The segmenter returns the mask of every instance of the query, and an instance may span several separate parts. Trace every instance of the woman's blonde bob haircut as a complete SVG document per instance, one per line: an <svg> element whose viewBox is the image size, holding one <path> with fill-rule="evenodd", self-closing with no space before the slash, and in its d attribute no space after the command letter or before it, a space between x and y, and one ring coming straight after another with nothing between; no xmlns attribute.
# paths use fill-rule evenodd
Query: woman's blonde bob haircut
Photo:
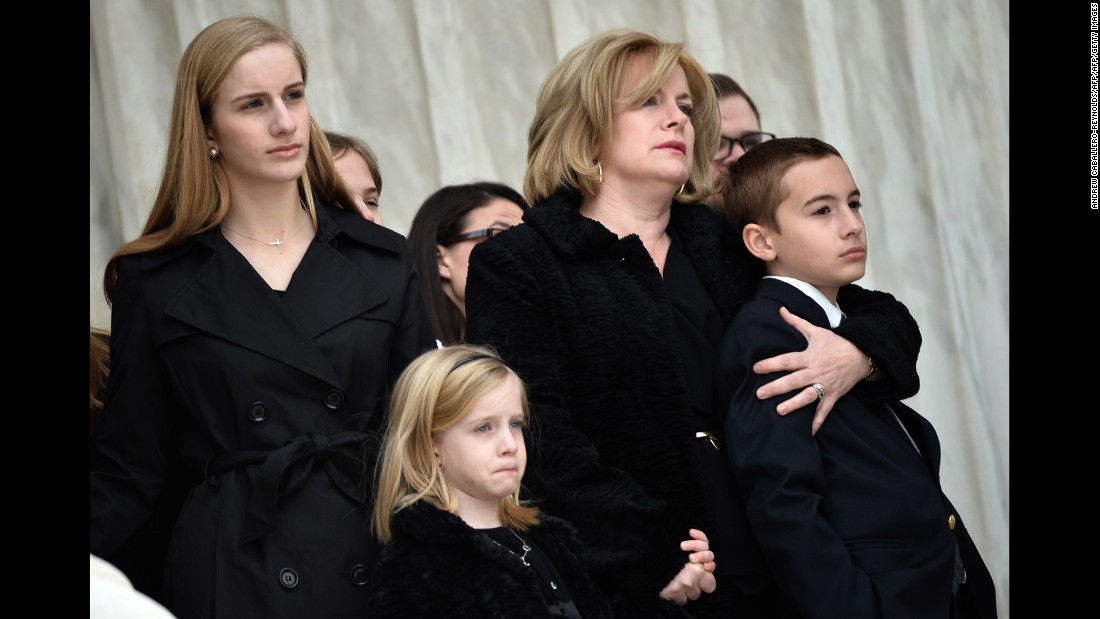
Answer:
<svg viewBox="0 0 1100 619"><path fill-rule="evenodd" d="M457 344L424 352L409 364L396 381L389 405L389 415L384 435L376 482L372 521L375 535L385 544L392 538L392 515L421 499L440 509L457 515L457 498L453 488L443 475L434 451L433 438L459 422L482 397L500 385L510 376L518 377L491 348L467 344ZM500 519L505 527L524 531L538 522L538 509L520 498L520 485L514 493L500 500ZM526 389L520 380L520 397L524 421L530 417Z"/></svg>
<svg viewBox="0 0 1100 619"><path fill-rule="evenodd" d="M700 202L707 198L711 190L710 160L720 144L720 119L713 84L700 64L683 50L684 44L664 41L644 32L625 29L617 29L598 34L572 49L550 74L539 90L534 117L529 129L528 164L523 186L526 198L532 206L564 187L580 190L585 196L595 196L600 180L594 150L596 143L609 149L615 137L612 133L612 114L617 110L640 106L656 91L678 64L685 71L694 110L689 120L696 131L691 171L683 192L675 198L683 202ZM628 91L623 81L627 66L636 58L643 58L651 64L648 76Z"/></svg>
<svg viewBox="0 0 1100 619"><path fill-rule="evenodd" d="M309 78L304 48L287 30L263 18L255 16L236 16L214 22L196 35L182 55L177 73L164 166L157 195L141 236L118 249L107 264L104 277L104 291L107 302L111 303L117 268L117 259L125 255L153 251L172 246L220 224L229 210L229 185L219 159L210 157L206 128L212 118L211 105L220 86L235 63L243 54L270 43L283 43L291 48L300 66L303 83ZM311 115L309 149L305 170L298 182L299 192L316 227L315 195L341 208L358 210L335 169L330 148L324 132Z"/></svg>

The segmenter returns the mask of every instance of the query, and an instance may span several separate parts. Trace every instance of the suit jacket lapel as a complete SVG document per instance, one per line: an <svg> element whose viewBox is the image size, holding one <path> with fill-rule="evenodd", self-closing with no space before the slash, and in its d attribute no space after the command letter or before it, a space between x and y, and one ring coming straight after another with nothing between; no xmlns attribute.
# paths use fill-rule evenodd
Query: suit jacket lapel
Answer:
<svg viewBox="0 0 1100 619"><path fill-rule="evenodd" d="M938 467L940 454L938 441L930 424L901 402L890 403L898 418L893 416L884 404L867 402L867 407L903 441L909 449L935 471ZM820 327L829 328L828 317L820 306L803 292L784 282L772 279L762 279L758 284L759 294L783 304L793 313ZM919 453L913 447L909 437L905 433L906 429L918 447ZM905 431L900 424L904 421Z"/></svg>
<svg viewBox="0 0 1100 619"><path fill-rule="evenodd" d="M903 424L918 447L925 462L935 475L938 471L941 455L941 449L937 434L931 423L902 402L891 402L891 406L898 418Z"/></svg>
<svg viewBox="0 0 1100 619"><path fill-rule="evenodd" d="M789 311L819 327L830 329L828 317L823 309L812 299L800 290L785 282L774 279L761 279L757 285L758 294L765 298L769 298L787 307Z"/></svg>

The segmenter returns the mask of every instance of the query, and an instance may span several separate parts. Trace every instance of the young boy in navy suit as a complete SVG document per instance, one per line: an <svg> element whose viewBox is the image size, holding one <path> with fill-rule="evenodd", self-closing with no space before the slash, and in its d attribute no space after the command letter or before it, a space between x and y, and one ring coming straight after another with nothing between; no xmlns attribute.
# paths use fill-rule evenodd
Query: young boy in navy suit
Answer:
<svg viewBox="0 0 1100 619"><path fill-rule="evenodd" d="M836 327L845 317L836 300L839 288L864 276L867 254L867 241L858 188L848 167L835 148L815 138L782 138L758 144L730 167L722 207L750 253L764 262L767 274L724 335L717 368L718 402L727 408L724 423L727 452L745 503L750 525L780 593L776 617L948 619L997 616L993 581L960 517L939 486L940 444L930 422L901 402L876 400L863 384L839 399L826 423L815 433L811 429L815 405L782 416L775 414L776 398L758 400L756 390L776 376L755 374L751 367L759 360L806 348L806 339L779 316L781 306L820 327ZM816 384L819 400L829 386Z"/></svg>

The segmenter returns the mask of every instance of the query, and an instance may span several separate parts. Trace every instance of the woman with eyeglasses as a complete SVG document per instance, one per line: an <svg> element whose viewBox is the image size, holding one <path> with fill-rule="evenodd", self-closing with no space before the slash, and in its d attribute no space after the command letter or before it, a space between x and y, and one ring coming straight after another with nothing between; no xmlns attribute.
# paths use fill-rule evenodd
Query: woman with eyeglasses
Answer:
<svg viewBox="0 0 1100 619"><path fill-rule="evenodd" d="M755 548L724 448L714 391L716 350L723 333L762 275L720 212L701 203L711 192L710 161L719 144L719 112L713 85L701 66L678 44L628 29L597 34L565 55L540 88L530 129L524 193L532 205L521 225L472 251L466 290L468 342L491 345L528 385L532 420L527 438L530 455L525 483L540 507L573 522L589 555L593 575L615 606L616 616L771 617L774 592L766 589L766 566ZM838 397L857 385L868 392L907 397L916 392L919 329L905 307L888 295L848 286L840 292L849 317L834 333L792 316L786 319L808 337L808 350L759 361L757 371L776 377L762 388L770 396L789 393L778 413L816 403L819 425ZM716 588L679 543L691 528L705 532L714 555ZM878 369L867 379L872 357Z"/></svg>
<svg viewBox="0 0 1100 619"><path fill-rule="evenodd" d="M422 289L438 344L444 346L465 341L466 323L465 292L470 253L475 245L487 240L520 223L529 204L519 192L503 183L484 181L473 183L445 186L428 197L418 210L411 225L409 238Z"/></svg>
<svg viewBox="0 0 1100 619"><path fill-rule="evenodd" d="M720 139L718 148L711 158L711 175L714 192L707 202L715 207L720 205L721 197L720 184L728 167L755 145L775 138L775 134L761 131L760 115L756 104L740 84L727 75L719 73L707 74L715 87L720 115Z"/></svg>

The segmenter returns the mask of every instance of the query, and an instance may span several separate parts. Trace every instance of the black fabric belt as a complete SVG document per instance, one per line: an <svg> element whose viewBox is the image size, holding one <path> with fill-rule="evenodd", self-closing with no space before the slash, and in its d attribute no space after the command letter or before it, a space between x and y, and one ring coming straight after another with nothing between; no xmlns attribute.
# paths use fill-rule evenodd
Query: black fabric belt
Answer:
<svg viewBox="0 0 1100 619"><path fill-rule="evenodd" d="M242 544L255 540L269 531L273 525L278 499L292 494L300 490L316 462L320 461L331 479L340 490L358 504L365 504L367 500L367 483L365 463L359 450L353 448L363 444L369 435L359 431L347 431L328 436L311 433L297 437L278 449L263 451L245 451L212 455L208 460L204 473L207 483L217 473L241 466L262 463L250 496L242 537Z"/></svg>

